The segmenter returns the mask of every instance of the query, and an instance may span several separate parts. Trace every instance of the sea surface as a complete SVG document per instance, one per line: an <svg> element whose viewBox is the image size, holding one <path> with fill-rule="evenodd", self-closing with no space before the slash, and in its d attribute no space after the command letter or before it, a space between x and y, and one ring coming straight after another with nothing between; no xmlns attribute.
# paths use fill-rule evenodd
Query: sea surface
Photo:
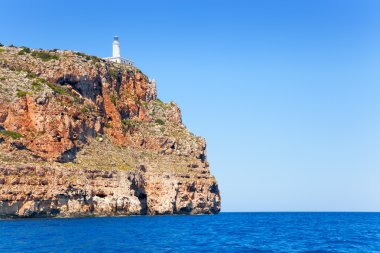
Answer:
<svg viewBox="0 0 380 253"><path fill-rule="evenodd" d="M380 213L223 213L216 215L180 216L145 216L55 219L28 219L0 220L0 252L380 252Z"/></svg>

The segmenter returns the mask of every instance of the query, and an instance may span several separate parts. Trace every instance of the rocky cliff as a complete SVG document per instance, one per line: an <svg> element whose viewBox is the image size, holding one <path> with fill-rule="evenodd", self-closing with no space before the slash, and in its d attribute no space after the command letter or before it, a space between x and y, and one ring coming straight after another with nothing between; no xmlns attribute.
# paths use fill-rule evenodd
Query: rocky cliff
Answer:
<svg viewBox="0 0 380 253"><path fill-rule="evenodd" d="M34 50L24 47L0 46L0 217L76 216L93 215L172 214L210 214L220 212L220 197L217 182L210 173L205 140L190 133L182 122L180 110L175 103L164 103L158 99L155 87L137 67L108 62L96 57L77 52L56 50Z"/></svg>

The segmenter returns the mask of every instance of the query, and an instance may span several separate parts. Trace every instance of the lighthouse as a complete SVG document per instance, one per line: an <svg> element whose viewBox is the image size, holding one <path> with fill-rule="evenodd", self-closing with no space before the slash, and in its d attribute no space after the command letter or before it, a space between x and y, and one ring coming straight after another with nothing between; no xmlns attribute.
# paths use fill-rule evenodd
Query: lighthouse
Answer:
<svg viewBox="0 0 380 253"><path fill-rule="evenodd" d="M102 58L105 60L114 62L133 66L133 62L127 59L121 57L120 48L119 36L114 36L113 42L112 45L112 57Z"/></svg>
<svg viewBox="0 0 380 253"><path fill-rule="evenodd" d="M113 40L113 56L111 57L115 58L119 58L121 57L120 52L120 45L118 36L115 36Z"/></svg>

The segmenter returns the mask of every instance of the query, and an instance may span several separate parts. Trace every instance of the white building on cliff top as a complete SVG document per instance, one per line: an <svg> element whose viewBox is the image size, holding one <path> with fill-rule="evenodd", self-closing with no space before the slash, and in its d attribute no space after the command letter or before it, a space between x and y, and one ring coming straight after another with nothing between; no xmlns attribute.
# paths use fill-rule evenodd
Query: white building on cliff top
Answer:
<svg viewBox="0 0 380 253"><path fill-rule="evenodd" d="M133 65L133 62L127 59L121 57L120 50L120 45L118 36L115 36L113 42L113 53L112 57L102 58L105 60L129 65Z"/></svg>

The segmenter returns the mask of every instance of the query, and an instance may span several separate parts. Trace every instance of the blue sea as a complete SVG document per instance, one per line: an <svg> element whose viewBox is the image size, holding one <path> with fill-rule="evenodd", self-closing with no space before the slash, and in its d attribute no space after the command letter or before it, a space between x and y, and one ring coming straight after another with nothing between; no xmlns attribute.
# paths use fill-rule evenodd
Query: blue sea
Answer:
<svg viewBox="0 0 380 253"><path fill-rule="evenodd" d="M222 213L217 215L179 216L147 216L87 218L49 219L26 219L0 220L0 252L380 252L380 213Z"/></svg>

